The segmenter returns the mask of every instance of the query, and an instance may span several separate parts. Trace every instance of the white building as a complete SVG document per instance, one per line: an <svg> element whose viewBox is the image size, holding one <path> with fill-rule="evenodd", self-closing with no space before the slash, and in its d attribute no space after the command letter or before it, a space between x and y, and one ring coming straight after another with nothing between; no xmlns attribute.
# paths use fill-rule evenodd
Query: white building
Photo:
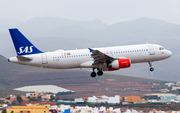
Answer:
<svg viewBox="0 0 180 113"><path fill-rule="evenodd" d="M176 85L174 82L172 83L166 83L163 85L167 85L169 87Z"/></svg>
<svg viewBox="0 0 180 113"><path fill-rule="evenodd" d="M95 97L97 96L89 97L88 98L87 102L100 103L112 103L113 104L120 103L120 96L119 95L115 95L115 97L110 97L104 95L100 96Z"/></svg>
<svg viewBox="0 0 180 113"><path fill-rule="evenodd" d="M96 103L98 98L95 96L91 97L88 97L87 103L88 102L92 102Z"/></svg>
<svg viewBox="0 0 180 113"><path fill-rule="evenodd" d="M120 96L119 95L115 95L115 97L109 97L108 99L108 103L114 103L112 104L120 103Z"/></svg>
<svg viewBox="0 0 180 113"><path fill-rule="evenodd" d="M30 93L26 93L26 98L29 97L30 97Z"/></svg>
<svg viewBox="0 0 180 113"><path fill-rule="evenodd" d="M120 108L117 108L112 111L116 113L121 113L121 112Z"/></svg>
<svg viewBox="0 0 180 113"><path fill-rule="evenodd" d="M177 94L165 93L155 93L153 94L145 94L144 97L146 100L149 100L149 102L171 102L172 99L178 99L179 96L175 95Z"/></svg>
<svg viewBox="0 0 180 113"><path fill-rule="evenodd" d="M75 98L75 102L84 102L84 99L82 98Z"/></svg>

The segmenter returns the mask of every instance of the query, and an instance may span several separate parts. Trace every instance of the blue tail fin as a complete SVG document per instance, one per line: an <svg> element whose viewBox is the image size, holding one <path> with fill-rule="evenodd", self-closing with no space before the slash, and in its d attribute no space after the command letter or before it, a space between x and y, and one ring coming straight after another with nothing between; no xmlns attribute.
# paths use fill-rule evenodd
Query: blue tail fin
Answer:
<svg viewBox="0 0 180 113"><path fill-rule="evenodd" d="M11 35L11 37L13 41L16 51L17 55L19 56L24 55L28 55L32 54L43 53L43 52L39 50L25 37L19 30L15 28L16 29L9 29L9 31Z"/></svg>

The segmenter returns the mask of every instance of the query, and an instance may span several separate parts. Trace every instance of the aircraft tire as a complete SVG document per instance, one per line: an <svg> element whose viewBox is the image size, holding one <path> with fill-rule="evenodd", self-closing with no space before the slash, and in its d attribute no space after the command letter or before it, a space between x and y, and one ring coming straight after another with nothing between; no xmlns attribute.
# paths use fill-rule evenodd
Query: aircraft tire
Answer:
<svg viewBox="0 0 180 113"><path fill-rule="evenodd" d="M103 71L101 70L100 70L97 72L98 76L102 76L103 75Z"/></svg>
<svg viewBox="0 0 180 113"><path fill-rule="evenodd" d="M96 77L96 73L94 72L92 72L91 75L92 78Z"/></svg>
<svg viewBox="0 0 180 113"><path fill-rule="evenodd" d="M151 67L150 70L151 72L154 71L154 68Z"/></svg>

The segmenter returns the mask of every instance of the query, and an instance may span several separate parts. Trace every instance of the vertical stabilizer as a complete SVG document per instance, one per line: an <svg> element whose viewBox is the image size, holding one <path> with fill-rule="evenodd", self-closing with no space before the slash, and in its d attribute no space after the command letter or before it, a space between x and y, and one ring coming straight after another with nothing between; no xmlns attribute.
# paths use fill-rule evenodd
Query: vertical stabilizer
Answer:
<svg viewBox="0 0 180 113"><path fill-rule="evenodd" d="M16 52L18 56L25 55L34 54L43 53L43 52L39 50L25 37L18 29L14 28L15 29L9 29L9 31L11 35L11 37L13 41Z"/></svg>

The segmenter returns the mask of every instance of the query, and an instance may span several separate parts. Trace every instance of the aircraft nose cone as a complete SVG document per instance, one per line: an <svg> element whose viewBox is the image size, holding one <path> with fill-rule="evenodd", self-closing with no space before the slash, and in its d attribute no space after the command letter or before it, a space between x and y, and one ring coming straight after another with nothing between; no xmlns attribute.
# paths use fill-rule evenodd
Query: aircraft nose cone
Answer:
<svg viewBox="0 0 180 113"><path fill-rule="evenodd" d="M169 58L170 57L172 56L172 52L168 50L167 54Z"/></svg>

